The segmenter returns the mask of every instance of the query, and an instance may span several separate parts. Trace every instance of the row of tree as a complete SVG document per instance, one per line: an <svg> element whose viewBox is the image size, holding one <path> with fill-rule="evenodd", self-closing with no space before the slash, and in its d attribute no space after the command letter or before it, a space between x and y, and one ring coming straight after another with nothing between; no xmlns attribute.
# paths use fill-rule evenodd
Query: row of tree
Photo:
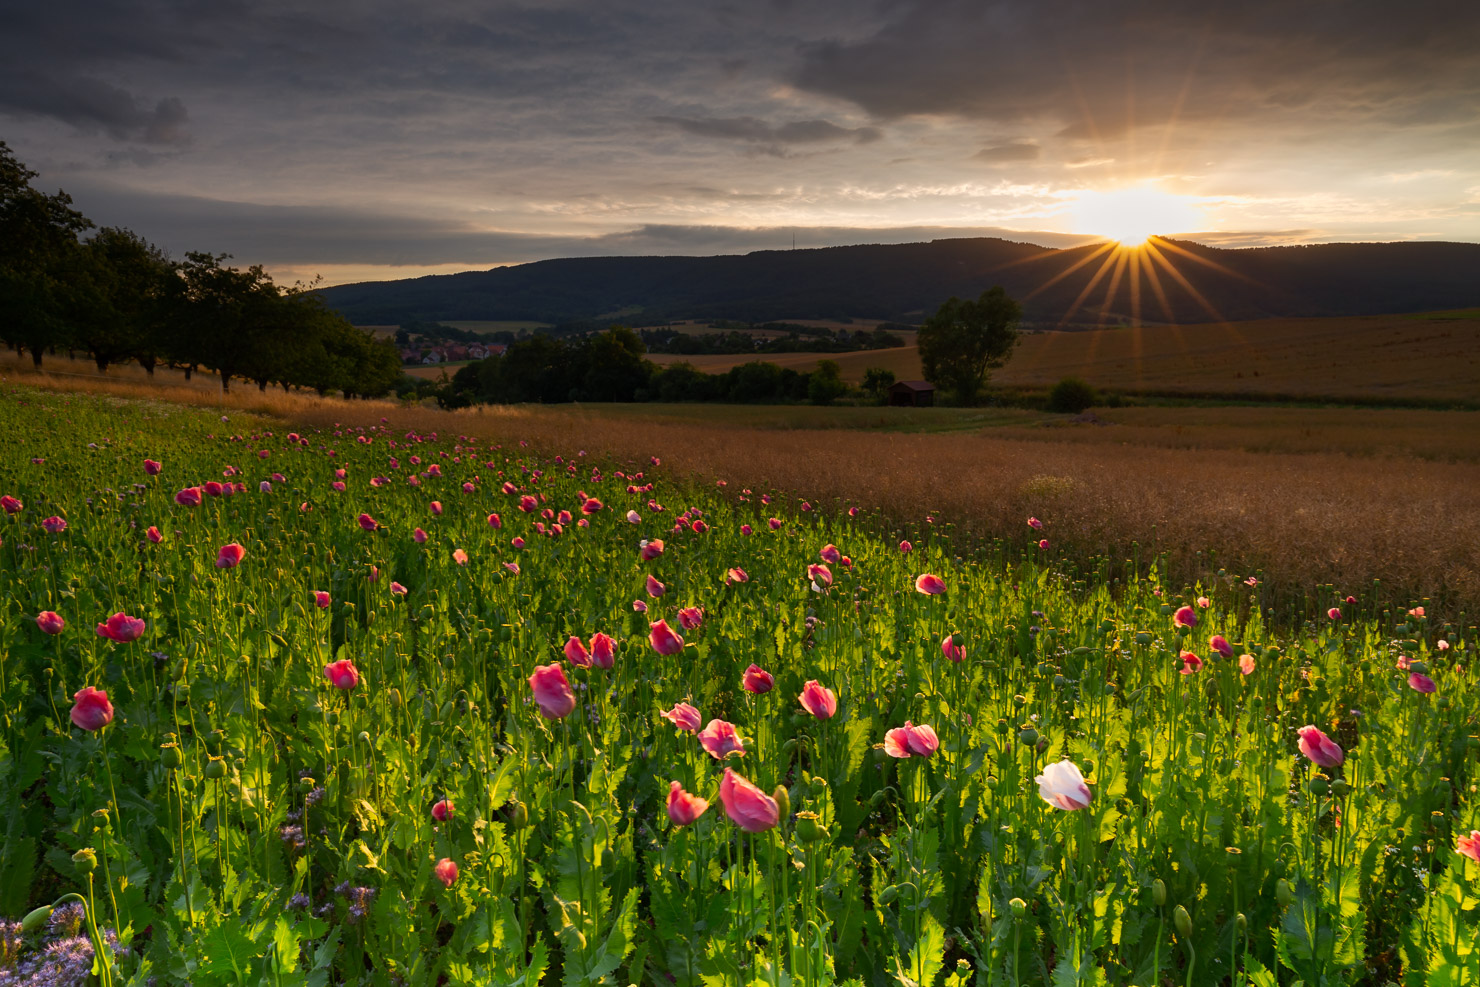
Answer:
<svg viewBox="0 0 1480 987"><path fill-rule="evenodd" d="M475 403L660 402L780 403L807 400L825 404L845 395L848 389L835 362L823 360L814 372L804 373L765 362L746 363L723 374L707 374L684 362L661 367L646 359L643 340L629 328L616 327L581 337L558 338L541 333L513 342L504 353L463 367L435 393L444 406L458 407Z"/></svg>
<svg viewBox="0 0 1480 987"><path fill-rule="evenodd" d="M28 352L38 368L46 352L84 351L102 371L116 363L134 360L151 375L158 364L184 369L187 378L200 368L218 373L225 391L233 377L253 381L265 390L269 383L367 397L389 393L402 377L397 351L324 306L312 286L279 287L259 265L242 270L225 264L230 255L191 252L178 262L131 230L111 227L96 229L64 192L45 194L30 184L36 176L0 141L0 340L18 352Z"/></svg>

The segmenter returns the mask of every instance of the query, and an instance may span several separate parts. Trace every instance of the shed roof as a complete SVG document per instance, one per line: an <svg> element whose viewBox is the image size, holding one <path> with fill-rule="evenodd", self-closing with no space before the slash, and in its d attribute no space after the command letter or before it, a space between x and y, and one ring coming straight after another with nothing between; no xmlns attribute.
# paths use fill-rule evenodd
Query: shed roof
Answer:
<svg viewBox="0 0 1480 987"><path fill-rule="evenodd" d="M906 388L913 391L932 391L936 388L927 381L919 380L913 381L898 381L891 386L891 389L898 388Z"/></svg>

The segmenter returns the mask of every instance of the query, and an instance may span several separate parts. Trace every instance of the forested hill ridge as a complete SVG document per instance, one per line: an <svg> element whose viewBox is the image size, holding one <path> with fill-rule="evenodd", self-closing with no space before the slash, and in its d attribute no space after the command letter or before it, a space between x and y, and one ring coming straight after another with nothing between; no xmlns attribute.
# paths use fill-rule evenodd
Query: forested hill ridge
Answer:
<svg viewBox="0 0 1480 987"><path fill-rule="evenodd" d="M722 318L752 321L849 317L916 322L950 296L971 297L998 283L1023 303L1027 323L1110 324L1138 313L1143 321L1187 323L1261 318L1384 314L1480 305L1480 244L1444 242L1346 243L1231 249L1208 247L1188 241L1153 240L1160 261L1153 262L1144 250L1125 250L1095 244L1060 250L993 238L962 238L910 244L848 246L703 257L666 256L553 259L483 271L330 287L321 291L326 303L357 324L398 324L411 320L530 320L553 323L607 319L639 324L678 318Z"/></svg>

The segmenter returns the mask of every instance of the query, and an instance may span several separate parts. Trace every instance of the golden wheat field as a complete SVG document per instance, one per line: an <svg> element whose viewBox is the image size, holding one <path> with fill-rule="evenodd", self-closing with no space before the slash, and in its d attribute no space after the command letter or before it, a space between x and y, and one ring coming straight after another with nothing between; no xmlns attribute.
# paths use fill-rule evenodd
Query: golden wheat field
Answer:
<svg viewBox="0 0 1480 987"><path fill-rule="evenodd" d="M294 423L326 426L387 418L394 429L438 430L639 462L658 454L667 469L708 485L724 479L731 490L777 490L789 495L778 504L850 505L876 512L881 523L919 529L928 513L938 520L928 529L969 539L1020 538L1029 514L1048 520L1055 549L1122 560L1135 550L1165 552L1177 578L1191 579L1223 568L1230 577L1260 571L1273 600L1328 582L1352 592L1381 578L1391 594L1425 597L1448 611L1480 609L1480 412L1272 407L1153 407L1100 410L1082 420L1013 409L921 409L628 405L485 407L453 412L389 402L350 402L239 386L223 397L213 376L199 374L190 384L163 370L151 384L137 368L114 368L104 380L85 362L47 361L55 372L38 375L8 353L0 363L4 381L255 411Z"/></svg>

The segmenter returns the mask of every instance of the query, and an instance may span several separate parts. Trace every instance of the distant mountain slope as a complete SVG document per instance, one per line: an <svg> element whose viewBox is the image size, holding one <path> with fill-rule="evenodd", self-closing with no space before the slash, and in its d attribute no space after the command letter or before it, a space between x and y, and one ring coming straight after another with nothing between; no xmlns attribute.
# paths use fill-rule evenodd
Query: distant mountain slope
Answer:
<svg viewBox="0 0 1480 987"><path fill-rule="evenodd" d="M1091 325L1139 316L1145 321L1185 323L1259 318L1375 314L1480 305L1480 244L1436 242L1330 244L1225 250L1183 241L1156 241L1157 263L1143 251L1114 250L1102 245L1055 249L997 239L948 239L916 244L852 246L707 257L603 257L548 260L487 271L337 286L321 290L328 304L358 324L398 324L407 320L531 320L554 323L606 319L639 322L690 317L750 320L850 317L916 321L951 296L973 296L997 283L1024 303L1026 321Z"/></svg>

